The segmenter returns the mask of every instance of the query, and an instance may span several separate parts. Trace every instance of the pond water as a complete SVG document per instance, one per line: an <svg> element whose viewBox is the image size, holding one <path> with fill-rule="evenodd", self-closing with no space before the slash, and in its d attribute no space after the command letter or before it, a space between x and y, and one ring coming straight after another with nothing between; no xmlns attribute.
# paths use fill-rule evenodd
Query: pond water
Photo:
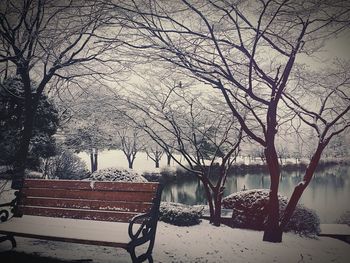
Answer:
<svg viewBox="0 0 350 263"><path fill-rule="evenodd" d="M310 184L304 192L300 202L307 207L315 210L319 216L322 223L331 223L335 221L346 211L350 210L350 166L333 166L316 172L314 177ZM204 189L197 179L190 175L179 178L175 181L170 182L166 185L162 195L163 201L176 202L193 205L196 204L206 204ZM270 179L268 173L247 173L243 175L230 175L227 181L224 195L226 196L232 193L245 189L269 188L270 184ZM279 190L281 194L289 197L293 191L295 186L302 180L300 172L282 172Z"/></svg>
<svg viewBox="0 0 350 263"><path fill-rule="evenodd" d="M350 211L350 166L331 166L316 173L310 184L304 192L300 202L307 207L315 210L319 216L322 223L331 223L335 221L346 211ZM163 201L177 202L192 205L206 203L204 189L197 179L192 176L180 177L175 181L167 183L162 195ZM270 179L267 173L256 172L237 175L230 175L226 183L225 196L243 189L269 188L270 184ZM127 168L127 162L121 150L111 150L99 152L99 169L111 167ZM289 197L293 191L295 186L300 182L302 174L297 171L293 172L282 172L279 190L281 194ZM146 171L151 172L159 172L159 169L154 169L154 163L145 153L139 152L136 157L134 168L135 171L141 173ZM79 157L86 162L88 168L89 166L89 155L85 153L80 153ZM166 158L164 155L161 161L161 169L166 167ZM244 163L248 164L251 162L246 158L240 158L238 163ZM176 165L173 161L171 169L175 169Z"/></svg>
<svg viewBox="0 0 350 263"><path fill-rule="evenodd" d="M317 171L310 184L304 192L300 202L307 207L315 210L321 219L321 223L330 223L334 222L346 211L350 211L350 166L339 165L330 167ZM194 176L188 175L167 183L163 191L162 197L163 201L176 202L193 205L198 204L206 204L205 195L203 187ZM238 175L232 174L228 177L224 194L226 196L232 193L245 189L269 188L270 184L270 179L268 173L258 172L253 172ZM127 162L121 151L104 151L99 154L99 169L111 167L127 168ZM289 197L293 191L295 186L300 182L302 174L297 171L293 172L282 172L279 190L281 194ZM154 169L154 162L147 158L146 154L141 152L136 158L134 170L140 173L147 171L152 172L159 172L159 169ZM85 153L78 154L89 168L89 155ZM161 167L166 167L165 155L161 162ZM176 165L172 162L172 167L166 169L175 169ZM0 196L0 200L4 198L4 192Z"/></svg>

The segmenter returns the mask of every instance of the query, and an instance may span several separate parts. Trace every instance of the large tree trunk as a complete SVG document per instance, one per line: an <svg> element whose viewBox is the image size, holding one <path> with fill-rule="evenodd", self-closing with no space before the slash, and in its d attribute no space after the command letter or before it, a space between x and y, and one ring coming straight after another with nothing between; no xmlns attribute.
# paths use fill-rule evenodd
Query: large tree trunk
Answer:
<svg viewBox="0 0 350 263"><path fill-rule="evenodd" d="M21 72L21 76L24 87L24 94L25 98L24 105L24 120L23 129L21 133L20 144L18 150L17 148L16 156L14 164L14 172L11 185L12 189L21 189L23 185L23 181L25 176L25 172L27 157L28 155L30 142L32 135L34 125L34 121L35 113L37 108L39 95L38 94L33 99L32 95L29 74Z"/></svg>
<svg viewBox="0 0 350 263"><path fill-rule="evenodd" d="M275 146L275 139L277 123L276 119L277 113L277 105L276 101L272 101L268 111L267 118L267 124L266 145L264 151L266 162L268 167L271 180L269 197L268 206L268 216L263 237L263 241L276 242L282 242L282 232L279 226L279 208L278 191L279 185L280 169L278 157L277 152ZM275 96L274 92L272 95Z"/></svg>
<svg viewBox="0 0 350 263"><path fill-rule="evenodd" d="M202 178L200 179L203 184L206 193L206 197L208 202L210 218L209 221L211 223L213 223L215 212L214 210L213 197L209 187L208 183L205 178Z"/></svg>
<svg viewBox="0 0 350 263"><path fill-rule="evenodd" d="M268 210L268 217L267 222L265 228L263 239L264 241L277 242L282 242L282 232L279 226L279 208L278 191L280 172L277 154L273 144L266 147L265 152L267 162L271 180L269 197Z"/></svg>
<svg viewBox="0 0 350 263"><path fill-rule="evenodd" d="M213 194L214 196L214 212L213 219L212 221L214 226L220 226L221 222L221 211L222 197L220 193L220 191L215 190Z"/></svg>

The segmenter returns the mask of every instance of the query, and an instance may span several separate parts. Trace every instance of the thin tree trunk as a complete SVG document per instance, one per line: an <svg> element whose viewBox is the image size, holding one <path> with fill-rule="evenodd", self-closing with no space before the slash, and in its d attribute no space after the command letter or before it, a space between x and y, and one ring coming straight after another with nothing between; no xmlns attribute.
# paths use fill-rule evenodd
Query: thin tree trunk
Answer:
<svg viewBox="0 0 350 263"><path fill-rule="evenodd" d="M155 168L159 168L159 160L156 160L155 163Z"/></svg>
<svg viewBox="0 0 350 263"><path fill-rule="evenodd" d="M322 152L325 147L325 145L319 144L319 145L310 162L305 172L305 174L302 182L299 183L295 188L289 201L285 210L281 221L280 228L283 230L288 223L291 217L292 216L297 204L299 201L304 191L310 182L321 157Z"/></svg>
<svg viewBox="0 0 350 263"><path fill-rule="evenodd" d="M127 156L128 163L129 167L128 165L129 169L133 169L133 161L131 157L129 156Z"/></svg>
<svg viewBox="0 0 350 263"><path fill-rule="evenodd" d="M98 167L98 151L96 147L94 154L94 171L97 171Z"/></svg>
<svg viewBox="0 0 350 263"><path fill-rule="evenodd" d="M91 170L91 173L95 172L94 171L94 158L92 150L90 153Z"/></svg>
<svg viewBox="0 0 350 263"><path fill-rule="evenodd" d="M171 164L171 155L169 154L167 154L167 166L170 166Z"/></svg>

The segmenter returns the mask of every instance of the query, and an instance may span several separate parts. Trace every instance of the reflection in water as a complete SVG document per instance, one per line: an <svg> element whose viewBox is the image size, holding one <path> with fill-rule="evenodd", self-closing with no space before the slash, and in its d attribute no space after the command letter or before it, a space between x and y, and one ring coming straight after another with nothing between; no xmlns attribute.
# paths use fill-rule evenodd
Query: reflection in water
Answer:
<svg viewBox="0 0 350 263"><path fill-rule="evenodd" d="M305 190L300 202L307 207L315 210L320 217L322 223L330 223L339 218L342 213L350 209L350 166L334 166L316 172L313 179L307 189ZM177 179L176 181L167 183L162 196L163 201L176 202L193 205L206 203L204 188L195 177L188 175ZM270 176L266 173L258 172L256 173L248 173L244 175L230 175L226 183L225 196L243 189L269 188L270 184ZM295 187L302 179L303 174L297 171L291 172L282 172L279 190L281 194L289 197L292 193Z"/></svg>

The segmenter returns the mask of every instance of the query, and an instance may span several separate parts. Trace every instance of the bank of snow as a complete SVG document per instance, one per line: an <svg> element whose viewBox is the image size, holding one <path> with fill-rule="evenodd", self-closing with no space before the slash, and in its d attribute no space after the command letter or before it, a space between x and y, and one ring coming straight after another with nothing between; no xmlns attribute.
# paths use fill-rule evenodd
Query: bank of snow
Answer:
<svg viewBox="0 0 350 263"><path fill-rule="evenodd" d="M246 263L251 262L324 262L348 262L350 255L349 245L341 241L324 237L317 239L304 238L291 233L284 234L282 243L275 244L261 241L263 232L250 230L234 229L225 226L217 227L210 225L206 220L199 225L188 227L179 227L160 222L158 227L156 241L153 254L155 262L238 262ZM128 253L122 249L84 245L60 242L45 241L33 239L17 238L18 244L17 251L22 251L28 253L34 253L46 256L70 260L92 260L92 262L105 263L114 262L130 262L130 258ZM0 244L0 252L10 248L9 242L4 242Z"/></svg>

